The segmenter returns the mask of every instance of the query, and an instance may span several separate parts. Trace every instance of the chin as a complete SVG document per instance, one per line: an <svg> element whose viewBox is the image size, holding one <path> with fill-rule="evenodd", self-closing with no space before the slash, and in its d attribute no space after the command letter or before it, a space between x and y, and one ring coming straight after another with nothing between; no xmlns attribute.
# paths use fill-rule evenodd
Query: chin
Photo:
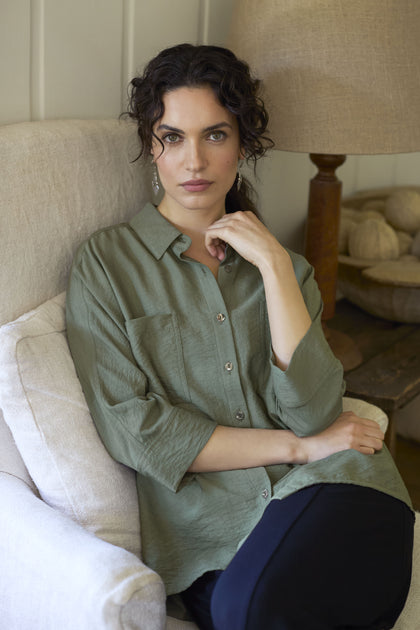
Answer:
<svg viewBox="0 0 420 630"><path fill-rule="evenodd" d="M177 201L180 205L187 209L194 210L210 210L216 206L220 207L224 207L225 201L225 197L219 198L211 198L201 193L194 193L189 196Z"/></svg>

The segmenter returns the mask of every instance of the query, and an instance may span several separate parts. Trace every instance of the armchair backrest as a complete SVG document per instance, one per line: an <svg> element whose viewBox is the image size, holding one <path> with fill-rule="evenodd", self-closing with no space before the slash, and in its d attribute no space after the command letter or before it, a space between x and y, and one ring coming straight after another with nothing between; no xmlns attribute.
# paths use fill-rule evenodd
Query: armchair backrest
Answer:
<svg viewBox="0 0 420 630"><path fill-rule="evenodd" d="M123 221L135 214L149 196L148 173L135 159L138 153L136 129L132 122L113 120L54 120L50 121L21 123L0 127L0 325L12 320L65 289L70 265L77 246L96 229Z"/></svg>

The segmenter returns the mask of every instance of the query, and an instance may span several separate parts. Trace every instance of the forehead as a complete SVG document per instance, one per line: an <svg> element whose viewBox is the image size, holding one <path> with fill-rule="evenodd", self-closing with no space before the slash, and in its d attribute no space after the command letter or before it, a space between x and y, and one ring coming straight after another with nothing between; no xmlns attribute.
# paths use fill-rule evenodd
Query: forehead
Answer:
<svg viewBox="0 0 420 630"><path fill-rule="evenodd" d="M226 108L221 104L211 88L208 86L202 86L198 87L182 87L164 94L162 100L164 107L164 112L162 117L159 122L183 129L191 127L195 127L204 128L220 122L227 122L236 127L236 117Z"/></svg>

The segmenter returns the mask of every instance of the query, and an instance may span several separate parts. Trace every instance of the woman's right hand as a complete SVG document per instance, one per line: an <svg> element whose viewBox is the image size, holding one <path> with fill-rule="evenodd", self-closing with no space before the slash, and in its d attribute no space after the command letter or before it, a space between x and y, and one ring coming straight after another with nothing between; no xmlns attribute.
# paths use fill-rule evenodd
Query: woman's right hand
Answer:
<svg viewBox="0 0 420 630"><path fill-rule="evenodd" d="M384 435L377 422L364 418L358 416L351 411L341 413L335 421L326 429L317 435L301 438L301 445L304 455L304 463L320 460L333 454L344 450L353 449L364 454L373 454L377 451L381 450L383 445Z"/></svg>

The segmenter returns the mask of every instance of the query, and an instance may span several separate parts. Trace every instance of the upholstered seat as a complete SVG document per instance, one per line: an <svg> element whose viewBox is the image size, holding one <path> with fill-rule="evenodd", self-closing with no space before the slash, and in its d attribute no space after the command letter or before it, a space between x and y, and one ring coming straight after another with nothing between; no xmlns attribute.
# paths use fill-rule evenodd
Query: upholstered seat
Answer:
<svg viewBox="0 0 420 630"><path fill-rule="evenodd" d="M112 460L100 441L83 397L67 345L64 312L65 286L75 247L94 230L132 216L149 196L148 175L136 161L136 135L131 123L114 121L51 121L39 123L23 123L0 128L0 296L0 484L0 626L12 630L164 630L185 630L197 628L194 623L167 616L165 593L161 578L141 561L140 522L134 472ZM396 628L402 630L420 629L420 531L417 523L414 577L408 601ZM386 425L386 417L379 409L358 401L345 400L345 405Z"/></svg>

